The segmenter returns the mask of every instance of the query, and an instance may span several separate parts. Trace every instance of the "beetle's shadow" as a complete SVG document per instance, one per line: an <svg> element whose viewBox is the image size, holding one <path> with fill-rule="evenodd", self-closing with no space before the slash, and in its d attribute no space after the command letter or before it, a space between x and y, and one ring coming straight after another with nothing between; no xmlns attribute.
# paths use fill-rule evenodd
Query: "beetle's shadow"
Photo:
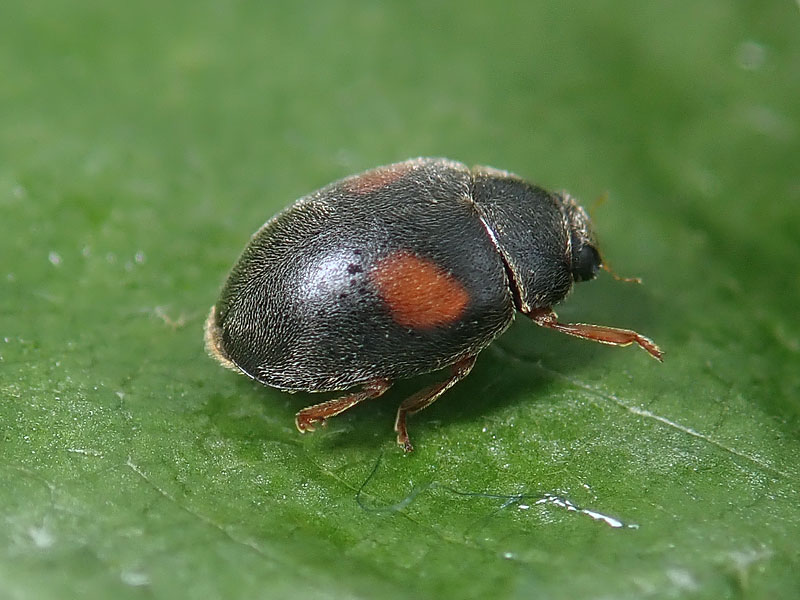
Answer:
<svg viewBox="0 0 800 600"><path fill-rule="evenodd" d="M471 374L447 392L431 406L408 419L409 434L413 444L420 445L425 433L444 427L449 423L480 423L505 408L533 397L542 402L548 402L552 396L547 389L556 381L536 364L540 360L533 352L521 358L514 355L513 350L503 345L500 341L481 353ZM388 392L378 399L366 401L350 410L329 420L326 426L308 435L315 436L314 444L332 451L343 448L378 449L389 439L394 439L393 426L397 409L404 400L428 386L446 379L449 373L448 368L430 374L396 382ZM297 410L338 396L334 394L321 395L297 393L291 399L291 406ZM294 419L294 413L285 415L287 419Z"/></svg>
<svg viewBox="0 0 800 600"><path fill-rule="evenodd" d="M409 418L409 431L412 443L420 444L425 431L454 422L479 422L511 405L533 398L538 402L555 401L547 389L556 384L552 371L579 378L582 371L592 364L606 360L607 353L625 351L589 342L538 327L519 314L516 321L506 333L480 354L473 371L426 410ZM398 381L383 397L367 401L328 422L327 426L309 435L315 436L314 445L325 449L354 448L375 449L394 436L392 429L397 408L402 401L427 386L445 379L450 372L446 369L408 380ZM612 281L599 281L589 293L580 293L558 310L561 321L595 322L600 324L636 328L650 322L646 334L655 329L651 321L651 298L641 286L627 285ZM296 410L342 395L298 393L287 397L287 401L274 410L292 424Z"/></svg>

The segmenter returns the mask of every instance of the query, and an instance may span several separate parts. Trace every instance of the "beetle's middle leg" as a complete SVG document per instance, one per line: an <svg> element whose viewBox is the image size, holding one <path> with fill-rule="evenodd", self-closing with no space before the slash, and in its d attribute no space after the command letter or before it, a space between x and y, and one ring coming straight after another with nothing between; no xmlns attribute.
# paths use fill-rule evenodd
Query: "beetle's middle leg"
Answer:
<svg viewBox="0 0 800 600"><path fill-rule="evenodd" d="M465 358L452 365L451 376L445 381L426 388L402 402L397 413L394 429L397 434L397 441L407 453L413 450L407 431L406 419L408 415L412 415L426 408L459 381L469 374L475 364L476 354Z"/></svg>
<svg viewBox="0 0 800 600"><path fill-rule="evenodd" d="M302 433L315 430L315 425L324 425L326 420L339 414L351 408L362 401L379 397L391 387L391 382L385 379L378 379L365 383L360 391L311 406L303 409L296 414L295 422L298 430Z"/></svg>

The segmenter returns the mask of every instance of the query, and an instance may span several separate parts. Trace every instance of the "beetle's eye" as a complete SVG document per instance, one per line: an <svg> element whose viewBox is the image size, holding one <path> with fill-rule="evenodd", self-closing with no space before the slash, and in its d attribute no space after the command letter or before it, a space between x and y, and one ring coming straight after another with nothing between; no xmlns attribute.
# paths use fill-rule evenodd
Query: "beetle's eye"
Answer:
<svg viewBox="0 0 800 600"><path fill-rule="evenodd" d="M594 278L602 263L599 253L595 247L589 244L584 244L573 252L572 263L572 274L574 281L578 282L590 280Z"/></svg>

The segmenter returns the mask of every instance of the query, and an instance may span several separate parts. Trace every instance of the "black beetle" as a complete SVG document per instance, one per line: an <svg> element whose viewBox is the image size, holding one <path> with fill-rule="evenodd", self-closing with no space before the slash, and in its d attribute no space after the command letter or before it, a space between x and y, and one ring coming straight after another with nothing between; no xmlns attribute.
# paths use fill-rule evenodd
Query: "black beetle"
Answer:
<svg viewBox="0 0 800 600"><path fill-rule="evenodd" d="M397 442L411 452L405 418L425 408L470 372L478 354L509 326L518 310L542 326L607 344L624 346L635 342L660 361L663 352L650 340L633 331L594 325L559 323L551 307L566 296L575 282L593 279L602 265L588 215L568 194L549 193L508 172L482 167L469 168L460 163L444 159L419 158L379 168L335 182L303 198L268 221L254 236L233 268L204 326L207 350L225 366L280 390L322 392L361 386L359 391L300 410L295 417L298 430L305 432L362 401L382 395L398 378L407 378L450 366L451 377L404 400L398 410L395 423Z"/></svg>

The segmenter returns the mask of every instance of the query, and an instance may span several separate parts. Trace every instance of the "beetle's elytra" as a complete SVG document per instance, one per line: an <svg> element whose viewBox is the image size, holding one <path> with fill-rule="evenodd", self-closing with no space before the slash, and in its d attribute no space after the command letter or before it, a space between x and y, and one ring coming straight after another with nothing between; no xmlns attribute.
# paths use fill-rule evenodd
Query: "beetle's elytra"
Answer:
<svg viewBox="0 0 800 600"><path fill-rule="evenodd" d="M356 392L300 410L295 419L302 433L364 400L380 396L397 380L451 366L450 378L407 399L399 407L395 423L398 444L411 451L405 418L423 409L470 372L478 354L509 326L517 310L544 327L608 344L624 346L635 342L660 361L662 353L652 341L633 331L595 325L559 323L551 307L566 296L575 282L593 279L602 263L587 214L569 195L547 192L507 172L440 159L419 158L371 170L339 181L310 194L269 220L252 238L232 270L205 324L206 347L222 364L267 385L288 391L335 391L361 386Z"/></svg>

